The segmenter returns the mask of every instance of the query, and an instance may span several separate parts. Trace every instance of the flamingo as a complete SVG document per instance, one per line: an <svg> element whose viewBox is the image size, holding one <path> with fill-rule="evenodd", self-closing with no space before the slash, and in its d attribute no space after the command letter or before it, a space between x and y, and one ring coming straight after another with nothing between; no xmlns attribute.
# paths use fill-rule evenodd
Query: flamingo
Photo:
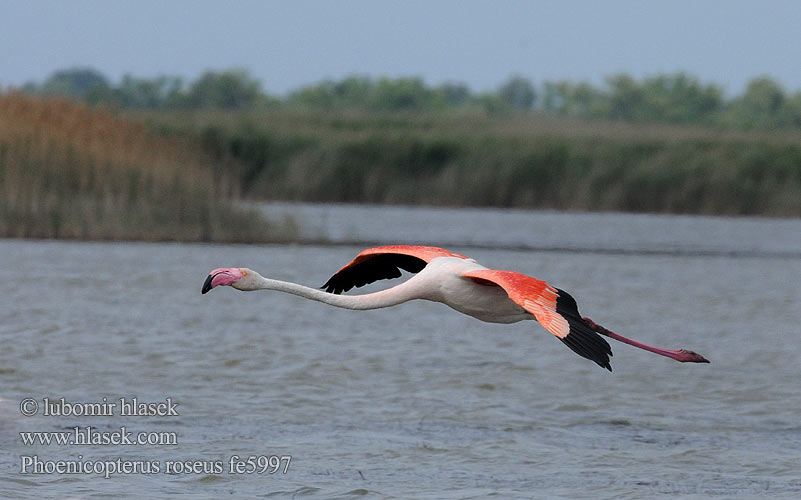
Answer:
<svg viewBox="0 0 801 500"><path fill-rule="evenodd" d="M702 355L684 349L670 350L653 347L619 335L580 315L574 298L566 292L545 282L517 272L490 269L477 263L474 259L441 248L426 246L394 245L366 249L336 273L319 289L267 278L248 268L220 268L212 270L205 280L201 292L205 294L216 286L230 286L241 291L274 290L292 294L346 309L365 310L394 306L414 299L442 302L457 311L486 322L507 324L527 320L535 320L577 354L611 371L610 358L612 352L609 344L599 334L680 362L709 363ZM401 269L417 275L391 288L362 295L342 295L343 292L381 280L401 277Z"/></svg>

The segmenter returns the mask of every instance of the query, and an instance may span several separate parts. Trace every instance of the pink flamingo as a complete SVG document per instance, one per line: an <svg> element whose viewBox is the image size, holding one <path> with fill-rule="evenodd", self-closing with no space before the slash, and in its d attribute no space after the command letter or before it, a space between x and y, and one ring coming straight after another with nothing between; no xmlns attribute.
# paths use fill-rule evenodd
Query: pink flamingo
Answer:
<svg viewBox="0 0 801 500"><path fill-rule="evenodd" d="M656 348L621 336L580 315L575 300L569 294L542 281L516 272L489 269L469 258L437 247L398 245L366 249L331 277L320 290L288 282L265 278L248 268L219 268L210 272L202 287L203 295L216 286L231 286L239 290L277 290L346 309L365 310L393 306L414 299L422 299L443 303L458 311L486 322L509 323L534 319L576 353L611 371L609 358L612 354L610 346L599 334L681 362L709 363L707 359L693 351ZM405 282L388 289L369 294L350 296L341 293L379 280L401 277L400 269L417 274Z"/></svg>

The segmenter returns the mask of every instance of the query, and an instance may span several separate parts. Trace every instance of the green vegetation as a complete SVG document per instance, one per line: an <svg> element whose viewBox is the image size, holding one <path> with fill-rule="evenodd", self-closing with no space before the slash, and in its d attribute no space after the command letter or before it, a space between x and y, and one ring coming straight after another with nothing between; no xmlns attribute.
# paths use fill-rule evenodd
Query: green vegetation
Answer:
<svg viewBox="0 0 801 500"><path fill-rule="evenodd" d="M720 85L702 83L695 77L682 73L656 75L638 81L624 74L610 76L603 86L563 81L547 81L538 86L519 76L512 76L494 92L476 93L458 82L429 87L419 78L374 78L353 76L336 81L329 80L300 88L283 97L270 96L262 90L261 84L244 70L208 71L192 82L186 83L179 78L164 76L148 80L127 75L116 85L97 71L77 68L58 71L41 84L29 83L23 88L25 92L82 99L91 104L101 104L115 108L187 110L208 109L338 111L457 113L476 113L507 116L517 114L540 114L572 117L589 120L611 120L635 123L691 124L726 129L765 130L788 129L801 130L801 92L789 93L768 77L755 78L741 95L727 99Z"/></svg>
<svg viewBox="0 0 801 500"><path fill-rule="evenodd" d="M191 141L159 137L143 125L114 116L108 112L61 100L45 100L10 94L0 96L0 237L214 241L269 241L286 238L285 229L268 225L258 213L234 207L234 202L239 190L237 180L220 169Z"/></svg>
<svg viewBox="0 0 801 500"><path fill-rule="evenodd" d="M636 80L625 75L612 76L602 88L583 83L547 82L538 87L516 75L493 92L477 94L459 83L429 87L418 78L380 79L353 77L307 86L280 98L267 95L245 71L208 72L188 85L176 78L139 79L127 76L116 86L96 71L75 69L58 72L41 85L26 85L26 93L69 96L116 109L150 125L150 133L103 111L12 96L0 114L0 187L3 191L0 234L90 237L141 237L153 239L258 240L273 238L253 216L232 210L229 203L236 198L334 202L357 202L748 215L801 216L801 92L790 94L768 78L754 79L742 95L727 99L720 87L680 73ZM94 121L111 122L111 143ZM17 118L12 115L27 106L42 109ZM53 121L61 113L77 117ZM170 159L153 156L160 150Z"/></svg>
<svg viewBox="0 0 801 500"><path fill-rule="evenodd" d="M546 208L572 210L600 210L747 215L801 216L801 135L796 133L730 132L675 126L646 126L604 122L585 122L563 117L524 116L500 117L477 114L420 114L336 112L332 113L277 111L253 113L212 111L175 113L145 112L152 126L166 133L200 141L208 152L238 176L248 198L256 199Z"/></svg>

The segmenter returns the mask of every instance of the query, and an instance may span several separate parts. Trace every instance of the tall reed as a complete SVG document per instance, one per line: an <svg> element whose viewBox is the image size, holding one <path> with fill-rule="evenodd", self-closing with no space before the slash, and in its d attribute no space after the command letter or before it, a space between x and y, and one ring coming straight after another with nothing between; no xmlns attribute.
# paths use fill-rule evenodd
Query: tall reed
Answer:
<svg viewBox="0 0 801 500"><path fill-rule="evenodd" d="M573 210L601 210L746 215L801 216L801 133L737 132L678 126L643 126L618 123L587 122L549 117L494 117L477 114L338 113L270 111L255 114L243 112L211 112L146 115L160 130L198 139L211 154L235 167L247 197L310 201L523 207Z"/></svg>
<svg viewBox="0 0 801 500"><path fill-rule="evenodd" d="M182 139L160 137L142 124L101 109L91 108L63 100L48 100L13 93L0 96L0 237L206 241L269 241L287 236L280 227L271 226L259 214L233 206L239 191L239 181L194 144Z"/></svg>

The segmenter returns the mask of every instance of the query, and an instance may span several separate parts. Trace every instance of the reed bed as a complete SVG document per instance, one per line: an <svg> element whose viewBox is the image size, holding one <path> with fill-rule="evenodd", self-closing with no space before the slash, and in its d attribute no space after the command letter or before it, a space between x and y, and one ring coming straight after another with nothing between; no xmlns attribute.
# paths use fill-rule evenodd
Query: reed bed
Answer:
<svg viewBox="0 0 801 500"><path fill-rule="evenodd" d="M249 198L307 201L518 207L558 209L734 215L801 216L801 133L742 132L664 125L648 126L609 122L587 122L548 116L493 117L474 113L419 114L389 113L267 111L259 112L208 112L146 113L147 121L159 130L177 136L199 140L221 163L233 168Z"/></svg>
<svg viewBox="0 0 801 500"><path fill-rule="evenodd" d="M61 238L113 240L183 241L271 241L292 238L291 228L267 223L260 214L234 205L239 193L239 180L190 140L161 137L141 123L117 116L111 112L62 100L49 100L12 93L0 96L0 237Z"/></svg>

